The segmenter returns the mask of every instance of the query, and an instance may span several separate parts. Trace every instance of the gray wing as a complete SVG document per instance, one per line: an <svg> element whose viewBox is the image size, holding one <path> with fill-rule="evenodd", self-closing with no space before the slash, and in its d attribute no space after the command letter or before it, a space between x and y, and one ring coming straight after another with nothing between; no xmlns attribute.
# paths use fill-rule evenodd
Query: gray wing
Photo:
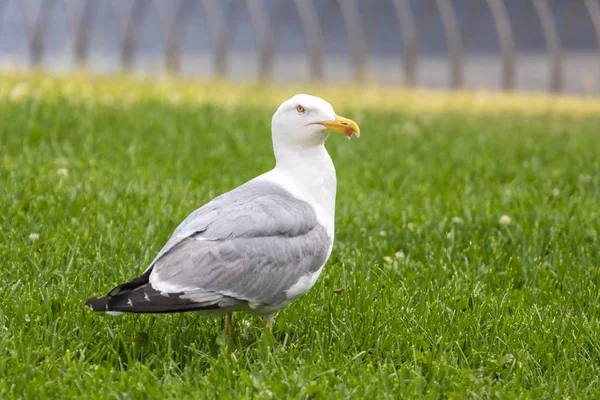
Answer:
<svg viewBox="0 0 600 400"><path fill-rule="evenodd" d="M208 240L222 240L245 237L286 236L291 237L301 235L306 233L317 225L317 220L313 208L307 203L295 198L284 189L273 183L261 181L251 181L218 197L190 214L175 230L171 237L150 265L148 269L152 267L160 258L177 244L187 238L198 235Z"/></svg>
<svg viewBox="0 0 600 400"><path fill-rule="evenodd" d="M169 240L141 277L113 289L107 297L112 297L103 307L107 310L139 312L160 312L183 311L194 309L225 308L244 303L259 305L277 305L286 300L286 291L302 277L314 273L326 262L332 242L324 227L318 223L315 212L309 204L294 197L278 185L262 181L251 181L215 199L192 213L178 226Z"/></svg>
<svg viewBox="0 0 600 400"><path fill-rule="evenodd" d="M151 282L159 281L190 292L194 289L219 293L243 300L266 304L277 304L285 300L285 291L295 284L301 277L315 272L325 263L331 243L324 227L318 224L314 210L308 203L294 198L286 191L273 183L254 181L214 200L191 214L176 230L159 257L154 261Z"/></svg>

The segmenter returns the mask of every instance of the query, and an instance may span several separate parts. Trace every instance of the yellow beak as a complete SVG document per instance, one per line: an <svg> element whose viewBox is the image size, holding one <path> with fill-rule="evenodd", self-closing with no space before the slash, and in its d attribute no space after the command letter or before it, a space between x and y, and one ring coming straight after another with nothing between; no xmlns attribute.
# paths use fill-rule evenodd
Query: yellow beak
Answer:
<svg viewBox="0 0 600 400"><path fill-rule="evenodd" d="M329 121L319 122L319 124L327 128L328 131L341 133L349 137L360 137L360 129L358 125L352 120L336 115L335 120Z"/></svg>

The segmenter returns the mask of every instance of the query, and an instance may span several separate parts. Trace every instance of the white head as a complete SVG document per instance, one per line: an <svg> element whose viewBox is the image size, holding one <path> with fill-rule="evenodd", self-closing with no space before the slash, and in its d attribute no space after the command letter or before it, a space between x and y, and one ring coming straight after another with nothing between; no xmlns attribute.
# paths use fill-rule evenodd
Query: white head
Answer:
<svg viewBox="0 0 600 400"><path fill-rule="evenodd" d="M277 153L277 146L283 146L290 148L300 149L323 145L328 136L328 132L339 132L349 137L360 136L360 129L354 121L336 115L331 105L326 101L317 97L305 94L298 94L283 103L274 114L272 120L272 132L273 144Z"/></svg>

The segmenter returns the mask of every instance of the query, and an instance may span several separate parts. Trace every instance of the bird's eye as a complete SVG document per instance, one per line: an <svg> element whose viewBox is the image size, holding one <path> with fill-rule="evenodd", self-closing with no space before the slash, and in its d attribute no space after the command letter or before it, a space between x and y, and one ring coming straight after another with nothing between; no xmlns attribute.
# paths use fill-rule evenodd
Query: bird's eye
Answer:
<svg viewBox="0 0 600 400"><path fill-rule="evenodd" d="M304 107L301 105L297 105L296 110L299 113L304 113L306 111Z"/></svg>

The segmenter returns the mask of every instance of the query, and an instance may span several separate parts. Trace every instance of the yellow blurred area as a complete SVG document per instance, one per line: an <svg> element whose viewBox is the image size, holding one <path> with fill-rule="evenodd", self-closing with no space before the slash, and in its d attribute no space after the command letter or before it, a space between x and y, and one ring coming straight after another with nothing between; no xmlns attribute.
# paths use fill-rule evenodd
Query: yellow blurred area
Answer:
<svg viewBox="0 0 600 400"><path fill-rule="evenodd" d="M66 75L52 75L45 73L10 73L0 74L0 97L8 97L15 101L31 97L65 97L108 104L118 102L132 103L141 100L162 100L176 105L182 103L214 104L229 107L244 105L249 106L267 106L272 109L296 93L306 93L322 97L338 109L373 109L391 111L398 110L433 113L448 112L495 114L510 113L530 114L561 113L573 115L600 115L600 97L574 97L562 95L550 95L543 93L508 93L480 91L453 91L380 86L367 84L363 85L340 84L290 83L276 84L226 81L200 81L160 77L139 77L120 75L101 76L85 73L70 73Z"/></svg>

